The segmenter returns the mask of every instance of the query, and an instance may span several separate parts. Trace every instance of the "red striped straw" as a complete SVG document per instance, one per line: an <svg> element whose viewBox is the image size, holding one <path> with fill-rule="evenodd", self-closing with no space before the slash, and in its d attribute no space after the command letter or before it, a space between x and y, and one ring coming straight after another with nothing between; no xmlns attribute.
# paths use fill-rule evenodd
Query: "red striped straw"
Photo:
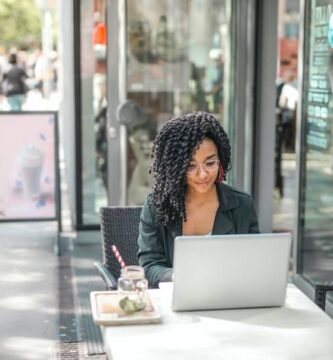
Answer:
<svg viewBox="0 0 333 360"><path fill-rule="evenodd" d="M114 254L117 260L121 267L122 268L126 267L125 266L125 261L124 263L123 259L120 254L116 246L117 245L112 245L112 247L111 247Z"/></svg>

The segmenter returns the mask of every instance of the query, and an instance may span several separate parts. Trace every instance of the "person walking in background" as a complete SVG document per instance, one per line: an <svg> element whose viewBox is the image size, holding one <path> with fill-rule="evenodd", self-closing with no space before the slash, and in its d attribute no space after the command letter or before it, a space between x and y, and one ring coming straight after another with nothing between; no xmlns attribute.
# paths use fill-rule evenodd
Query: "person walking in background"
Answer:
<svg viewBox="0 0 333 360"><path fill-rule="evenodd" d="M4 48L0 46L0 84L2 84L3 79L4 75L8 69L8 64L7 57L5 53L5 49ZM3 104L2 104L4 96L3 95L3 91L1 85L0 87L0 105L1 109Z"/></svg>
<svg viewBox="0 0 333 360"><path fill-rule="evenodd" d="M296 75L296 71L289 71L287 74L285 83L282 87L279 99L279 107L281 112L282 128L282 139L284 146L283 150L290 152L295 152L295 133L296 117L296 113L298 98L297 82Z"/></svg>
<svg viewBox="0 0 333 360"><path fill-rule="evenodd" d="M222 51L221 49L212 49L209 54L210 59L213 61L213 67L208 69L208 95L211 95L212 99L212 103L211 110L215 113L221 114L223 110L223 96L224 68L224 61Z"/></svg>
<svg viewBox="0 0 333 360"><path fill-rule="evenodd" d="M11 54L8 61L9 63L9 68L7 72L3 75L2 88L3 95L7 97L7 101L8 101L11 111L21 111L23 103L25 99L25 95L28 89L27 90L26 80L28 76L23 68L17 64L17 58L16 54Z"/></svg>
<svg viewBox="0 0 333 360"><path fill-rule="evenodd" d="M45 86L46 82L48 78L48 60L44 53L43 54L42 50L38 49L34 68L34 75L36 83L36 87L40 92L42 97L44 97L49 94L47 92L47 86Z"/></svg>

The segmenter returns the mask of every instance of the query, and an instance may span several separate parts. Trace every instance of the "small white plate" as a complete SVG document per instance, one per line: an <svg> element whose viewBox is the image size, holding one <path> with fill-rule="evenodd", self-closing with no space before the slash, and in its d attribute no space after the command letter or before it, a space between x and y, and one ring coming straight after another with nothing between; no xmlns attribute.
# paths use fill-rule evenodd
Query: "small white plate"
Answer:
<svg viewBox="0 0 333 360"><path fill-rule="evenodd" d="M147 298L150 303L144 310L136 312L132 314L127 314L120 308L119 303L123 296L117 291L97 291L90 293L90 298L94 322L98 325L102 325L106 326L117 325L144 324L159 323L161 320L161 316L153 299L147 293Z"/></svg>

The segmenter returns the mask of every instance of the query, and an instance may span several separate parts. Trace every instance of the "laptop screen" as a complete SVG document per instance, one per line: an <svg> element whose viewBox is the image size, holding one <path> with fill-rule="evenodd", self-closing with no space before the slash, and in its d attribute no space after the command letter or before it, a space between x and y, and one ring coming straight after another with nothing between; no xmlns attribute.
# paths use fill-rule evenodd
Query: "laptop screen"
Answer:
<svg viewBox="0 0 333 360"><path fill-rule="evenodd" d="M175 239L174 254L174 281L172 306L174 310L200 310L278 306L283 305L285 300L291 247L291 234L287 233L273 234L250 234L195 236L180 236Z"/></svg>

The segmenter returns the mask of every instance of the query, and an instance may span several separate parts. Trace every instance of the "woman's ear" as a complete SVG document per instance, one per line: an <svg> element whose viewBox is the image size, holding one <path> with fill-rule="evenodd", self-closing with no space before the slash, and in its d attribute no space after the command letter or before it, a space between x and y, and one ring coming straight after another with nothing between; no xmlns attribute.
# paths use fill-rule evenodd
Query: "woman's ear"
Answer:
<svg viewBox="0 0 333 360"><path fill-rule="evenodd" d="M224 169L222 165L220 163L218 174L216 181L216 183L223 182L224 178Z"/></svg>

